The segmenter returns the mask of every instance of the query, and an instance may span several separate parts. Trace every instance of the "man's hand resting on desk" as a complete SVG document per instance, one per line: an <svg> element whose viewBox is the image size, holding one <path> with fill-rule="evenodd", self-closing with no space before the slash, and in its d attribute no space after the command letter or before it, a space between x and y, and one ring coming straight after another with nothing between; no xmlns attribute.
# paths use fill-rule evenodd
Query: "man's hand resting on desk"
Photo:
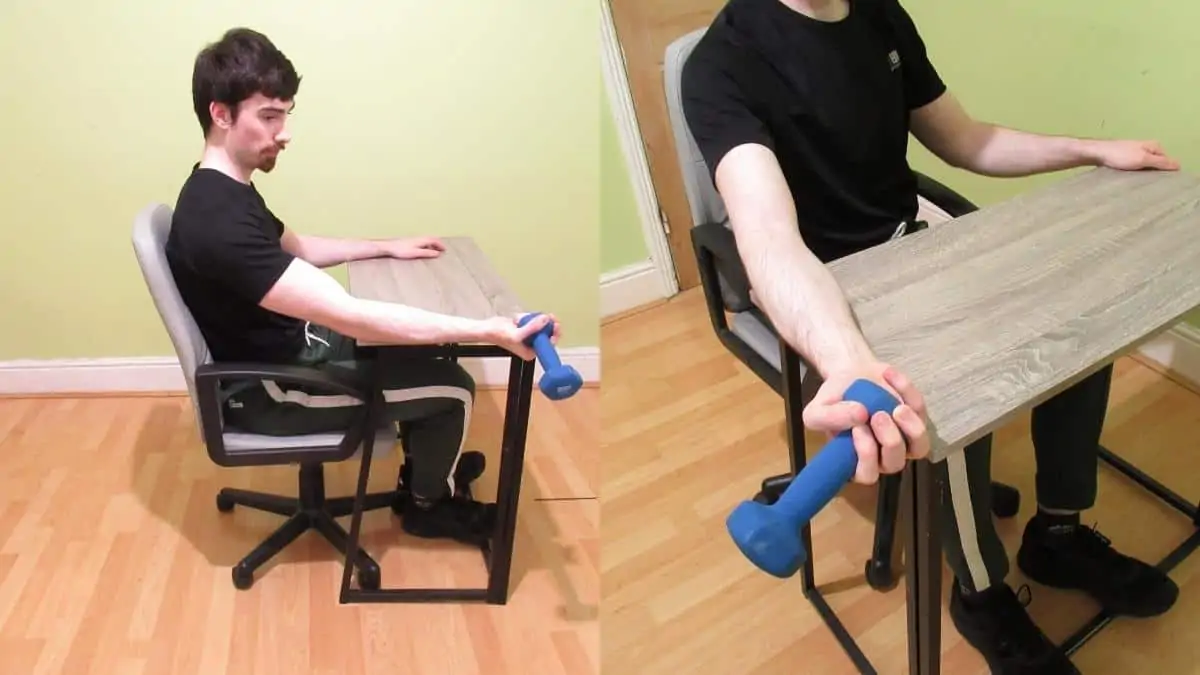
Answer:
<svg viewBox="0 0 1200 675"><path fill-rule="evenodd" d="M1180 168L1179 162L1167 155L1159 143L1151 141L1109 140L1092 141L1089 149L1097 165L1115 169L1132 171L1148 169L1174 171Z"/></svg>
<svg viewBox="0 0 1200 675"><path fill-rule="evenodd" d="M543 313L533 319L523 326L517 326L522 315L511 317L495 317L484 321L488 328L488 341L508 350L524 360L531 361L536 358L536 354L532 347L526 345L525 340L535 333L541 330L550 322L554 321L554 326L551 336L551 344L557 344L561 331L561 325L553 314Z"/></svg>
<svg viewBox="0 0 1200 675"><path fill-rule="evenodd" d="M445 251L445 244L435 237L420 237L388 240L377 242L388 257L399 259L416 259L435 258Z"/></svg>
<svg viewBox="0 0 1200 675"><path fill-rule="evenodd" d="M908 378L886 364L871 361L857 366L831 372L802 414L805 427L824 432L831 438L847 429L851 430L858 459L854 482L870 485L878 481L880 473L893 474L902 471L907 459L920 459L928 454L930 447L926 429L924 399ZM868 421L867 410L860 404L842 399L844 393L856 379L867 379L889 391L902 402L891 415L880 412Z"/></svg>

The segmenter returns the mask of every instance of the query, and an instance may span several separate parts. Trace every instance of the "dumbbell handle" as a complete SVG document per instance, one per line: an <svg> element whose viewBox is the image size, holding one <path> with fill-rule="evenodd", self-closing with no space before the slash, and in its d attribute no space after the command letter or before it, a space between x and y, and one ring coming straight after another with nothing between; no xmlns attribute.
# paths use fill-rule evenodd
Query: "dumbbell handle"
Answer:
<svg viewBox="0 0 1200 675"><path fill-rule="evenodd" d="M557 352L550 339L553 329L552 322L525 339L526 344L532 347L544 370L549 370L562 365ZM518 326L523 326L542 314L539 312L531 312L522 316L518 321Z"/></svg>
<svg viewBox="0 0 1200 675"><path fill-rule="evenodd" d="M549 337L543 332L540 331L533 336L532 345L538 360L541 364L544 370L551 370L561 367L561 361L558 353L555 347L551 342Z"/></svg>
<svg viewBox="0 0 1200 675"><path fill-rule="evenodd" d="M858 460L850 430L840 433L823 446L790 483L774 505L781 512L795 515L796 521L801 526L809 521L828 504L854 475ZM891 414L899 404L898 400L882 387L868 380L860 379L851 384L843 396L844 400L862 403L867 409L870 417L880 411Z"/></svg>

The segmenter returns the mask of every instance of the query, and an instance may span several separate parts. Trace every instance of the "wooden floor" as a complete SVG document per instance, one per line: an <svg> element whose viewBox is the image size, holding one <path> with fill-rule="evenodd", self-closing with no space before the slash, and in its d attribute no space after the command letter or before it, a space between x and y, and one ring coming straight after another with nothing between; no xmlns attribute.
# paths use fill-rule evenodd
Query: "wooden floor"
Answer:
<svg viewBox="0 0 1200 675"><path fill-rule="evenodd" d="M781 581L756 571L735 549L724 528L724 518L737 503L754 495L762 478L788 470L782 400L733 359L715 338L700 295L693 290L655 308L605 325L602 335L603 354L601 544L603 552L601 616L603 672L645 675L715 674L759 675L809 673L828 675L856 672L834 638L799 591L799 580ZM883 595L868 588L861 573L870 553L875 503L873 489L851 486L813 521L816 582L881 674L907 672L904 585ZM1200 462L1196 432L1200 416L1200 397L1131 359L1119 360L1103 443L1183 495L1200 496ZM1200 614L1200 554L1172 573L1182 588L1180 601L1169 615L1150 620L1117 620L1073 658L1083 673L1200 673L1200 642L1193 637ZM1156 561L1192 531L1187 520L1108 468L1101 468L1098 506L1082 516L1128 553ZM993 476L1022 490L1021 514L997 524L1012 560L1025 523L1035 508L1033 459L1026 415L997 432ZM1029 612L1054 640L1062 640L1090 617L1096 608L1090 600L1029 583L1033 597ZM987 674L983 660L959 635L943 611L943 672L955 675ZM1015 586L1026 582L1014 565L1008 581ZM821 440L810 436L810 449Z"/></svg>
<svg viewBox="0 0 1200 675"><path fill-rule="evenodd" d="M599 672L598 389L586 389L570 400L552 404L535 393L516 540L510 603L505 608L482 605L338 605L341 568L337 552L315 533L305 535L262 571L250 591L235 590L229 568L281 522L278 517L242 509L223 515L215 509L214 494L224 485L295 495L296 472L287 468L222 469L210 463L199 441L186 397L53 399L0 399L0 673L7 675L142 673L149 675L350 675L591 674ZM420 543L401 535L396 518L386 509L364 517L365 545L381 564L384 586L486 584L479 552L452 545ZM467 446L487 453L489 470L476 486L480 497L494 498L503 403L503 392L481 390ZM359 465L349 463L326 471L330 495L351 494ZM374 464L371 489L393 486L399 461L393 456Z"/></svg>

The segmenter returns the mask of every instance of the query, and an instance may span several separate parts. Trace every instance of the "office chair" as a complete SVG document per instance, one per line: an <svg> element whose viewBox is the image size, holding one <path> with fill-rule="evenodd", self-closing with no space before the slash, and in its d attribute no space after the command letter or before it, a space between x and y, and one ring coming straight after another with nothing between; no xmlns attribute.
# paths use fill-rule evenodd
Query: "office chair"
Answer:
<svg viewBox="0 0 1200 675"><path fill-rule="evenodd" d="M253 583L256 570L311 528L317 531L343 555L347 553L349 534L334 518L352 515L353 497L326 498L324 479L324 463L348 461L369 441L377 457L395 446L398 432L394 423L381 423L369 434L369 420L381 420L381 394L355 378L310 368L276 364L246 363L214 363L205 340L180 295L167 262L165 248L172 222L172 209L159 203L142 209L135 218L132 237L135 253L151 296L176 351L188 389L200 434L212 461L223 468L288 464L298 465L298 493L293 497L223 487L216 496L216 507L224 513L239 505L284 516L284 523L231 569L234 587L247 590ZM367 402L345 432L281 437L244 433L225 427L222 414L222 382L248 378L261 379L318 387ZM361 548L355 557L358 585L368 591L380 588L380 566ZM363 510L389 507L400 491L367 494Z"/></svg>
<svg viewBox="0 0 1200 675"><path fill-rule="evenodd" d="M683 66L706 29L699 29L679 37L667 47L663 70L667 108L693 225L691 232L702 287L712 325L723 345L755 374L787 400L781 350L790 350L761 309L754 303L754 295L737 250L726 209L710 177L710 173L685 120L680 89ZM870 587L880 590L892 587L896 581L891 561L898 510L901 474L880 477L873 552L864 569ZM919 204L918 219L923 225L940 223L978 209L962 196L927 176L917 173ZM1010 518L1018 512L1020 494L1014 487L992 482L992 511L999 517ZM754 500L768 504L773 503L790 483L793 473L765 478ZM794 410L802 410L820 385L818 374L800 358L800 403ZM803 467L806 453L803 433L789 433L793 466ZM811 579L811 554L805 571Z"/></svg>

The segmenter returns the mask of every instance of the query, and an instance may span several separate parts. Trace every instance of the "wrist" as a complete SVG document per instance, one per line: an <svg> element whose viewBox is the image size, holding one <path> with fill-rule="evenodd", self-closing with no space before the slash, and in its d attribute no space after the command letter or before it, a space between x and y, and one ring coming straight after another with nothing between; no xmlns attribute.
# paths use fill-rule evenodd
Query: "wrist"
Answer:
<svg viewBox="0 0 1200 675"><path fill-rule="evenodd" d="M1095 166L1102 166L1104 163L1103 141L1091 139L1071 139L1072 149L1072 154L1079 159L1082 164Z"/></svg>
<svg viewBox="0 0 1200 675"><path fill-rule="evenodd" d="M818 363L814 364L825 380L843 373L860 372L879 361L864 340L850 340L840 345L838 350L827 355Z"/></svg>
<svg viewBox="0 0 1200 675"><path fill-rule="evenodd" d="M468 332L474 336L474 340L491 344L496 344L503 339L502 331L497 322L492 320L485 319L481 320L477 319L469 319L470 325Z"/></svg>

